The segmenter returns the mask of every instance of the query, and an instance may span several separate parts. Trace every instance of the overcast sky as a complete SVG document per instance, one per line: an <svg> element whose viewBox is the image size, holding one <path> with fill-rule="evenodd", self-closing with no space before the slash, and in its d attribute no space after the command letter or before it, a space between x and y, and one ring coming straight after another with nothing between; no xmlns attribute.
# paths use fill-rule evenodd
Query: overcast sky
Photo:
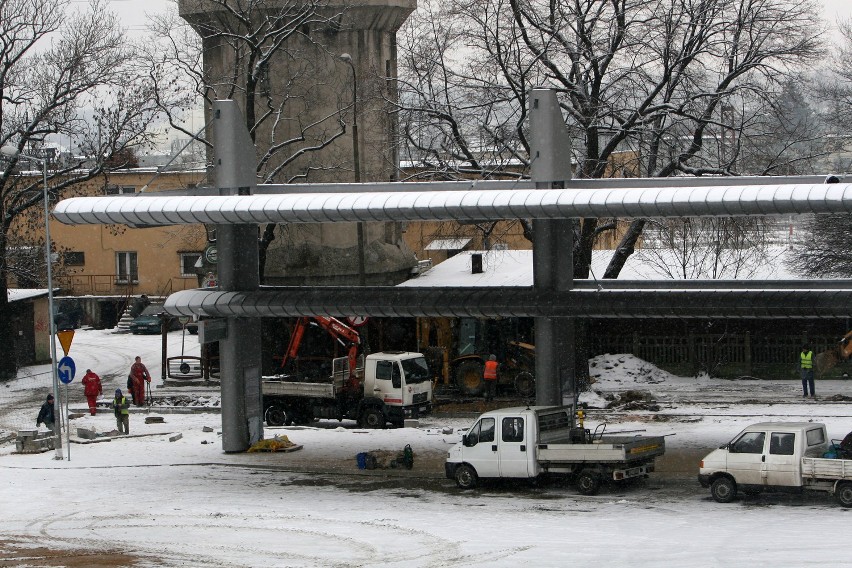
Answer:
<svg viewBox="0 0 852 568"><path fill-rule="evenodd" d="M110 5L121 15L126 27L134 31L144 31L146 17L146 13L160 12L165 10L169 5L173 4L173 0L109 0ZM852 0L822 0L825 10L825 16L832 23L837 17L846 18L852 17ZM88 0L74 0L81 2L88 2Z"/></svg>

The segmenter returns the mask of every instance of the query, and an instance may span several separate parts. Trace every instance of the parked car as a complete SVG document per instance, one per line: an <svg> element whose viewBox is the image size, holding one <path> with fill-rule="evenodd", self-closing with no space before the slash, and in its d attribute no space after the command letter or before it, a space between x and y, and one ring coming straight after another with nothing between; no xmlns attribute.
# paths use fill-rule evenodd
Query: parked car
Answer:
<svg viewBox="0 0 852 568"><path fill-rule="evenodd" d="M161 333L164 308L162 304L153 304L146 307L139 316L132 320L129 327L132 334L156 334ZM181 329L181 323L175 318L169 318L169 324L168 331L173 331Z"/></svg>

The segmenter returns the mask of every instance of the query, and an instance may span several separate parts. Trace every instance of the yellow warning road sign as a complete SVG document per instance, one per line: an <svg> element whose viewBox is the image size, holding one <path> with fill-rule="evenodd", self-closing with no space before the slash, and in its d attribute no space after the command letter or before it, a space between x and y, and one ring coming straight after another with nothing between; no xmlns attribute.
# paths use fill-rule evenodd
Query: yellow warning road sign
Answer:
<svg viewBox="0 0 852 568"><path fill-rule="evenodd" d="M74 334L74 330L64 330L62 331L57 331L56 335L63 349L65 355L68 355L73 338Z"/></svg>

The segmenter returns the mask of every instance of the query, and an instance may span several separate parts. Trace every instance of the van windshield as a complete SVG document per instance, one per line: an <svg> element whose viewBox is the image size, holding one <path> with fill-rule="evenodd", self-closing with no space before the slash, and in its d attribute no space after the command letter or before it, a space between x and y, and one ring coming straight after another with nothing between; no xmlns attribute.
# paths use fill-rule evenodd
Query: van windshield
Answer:
<svg viewBox="0 0 852 568"><path fill-rule="evenodd" d="M405 380L407 384L414 384L431 381L431 377L428 366L424 357L420 357L412 359L405 359L401 361L402 368L405 376Z"/></svg>

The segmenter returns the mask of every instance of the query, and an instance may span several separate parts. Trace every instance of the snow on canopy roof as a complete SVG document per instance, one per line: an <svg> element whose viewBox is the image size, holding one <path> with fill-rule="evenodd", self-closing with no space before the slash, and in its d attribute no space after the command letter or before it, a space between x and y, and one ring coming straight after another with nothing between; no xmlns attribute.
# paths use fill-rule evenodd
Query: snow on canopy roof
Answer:
<svg viewBox="0 0 852 568"><path fill-rule="evenodd" d="M9 302L21 301L31 299L48 295L48 289L9 289L7 292L7 297Z"/></svg>
<svg viewBox="0 0 852 568"><path fill-rule="evenodd" d="M472 287L533 286L533 250L492 250L487 251L464 251L438 264L416 277L398 285L404 287ZM801 278L785 269L785 261L789 252L785 246L768 247L762 262L749 263L747 271L743 270L740 274L722 273L720 277L737 280L793 280ZM653 254L660 257L661 261L672 268L677 264L672 250L662 250L650 251L640 250L629 257L619 276L619 280L662 280L673 279L656 265L662 262L650 262L649 257ZM593 250L591 271L594 276L587 280L601 279L614 251L610 250ZM483 273L471 274L471 254L481 254ZM709 278L706 273L693 278Z"/></svg>
<svg viewBox="0 0 852 568"><path fill-rule="evenodd" d="M473 239L469 238L445 238L443 239L433 239L423 250L461 250Z"/></svg>

